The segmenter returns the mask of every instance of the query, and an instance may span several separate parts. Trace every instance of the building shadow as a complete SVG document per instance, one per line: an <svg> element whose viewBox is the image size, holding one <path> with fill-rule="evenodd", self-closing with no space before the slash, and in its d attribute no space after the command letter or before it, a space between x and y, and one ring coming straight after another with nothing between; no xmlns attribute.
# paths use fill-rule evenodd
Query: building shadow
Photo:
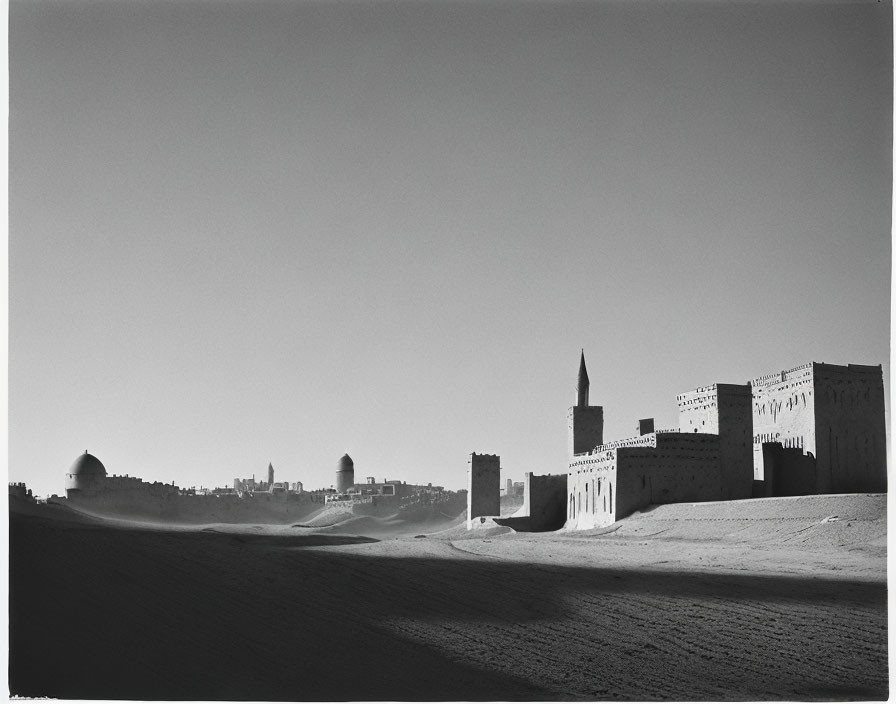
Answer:
<svg viewBox="0 0 896 704"><path fill-rule="evenodd" d="M320 543L294 542L302 537L120 530L10 519L10 690L13 695L85 699L217 700L522 700L591 698L790 699L871 698L868 693L886 696L886 585L879 583L837 579L571 566L557 568L484 558L457 551L448 556L392 557L338 549L338 545L371 540L329 535ZM682 667L672 634L676 628L701 631L700 619L718 612L718 603L751 605L743 624L714 624L715 648L736 660L744 644L741 626L761 629L750 635L751 665L759 671L781 672L781 654L760 644L782 632L812 657L832 654L829 644L820 647L829 617L844 613L880 614L880 643L872 646L863 677L840 674L820 677L814 670L804 683L797 668L791 687L777 696L743 685L721 665L713 689L707 690L705 669ZM613 674L625 666L632 670L677 667L675 691L650 692ZM539 648L575 676L546 678L538 674ZM529 640L560 632L553 645L533 647ZM660 616L652 623L642 617L652 609ZM627 643L618 644L619 633L631 633ZM582 668L584 658L599 663Z"/></svg>

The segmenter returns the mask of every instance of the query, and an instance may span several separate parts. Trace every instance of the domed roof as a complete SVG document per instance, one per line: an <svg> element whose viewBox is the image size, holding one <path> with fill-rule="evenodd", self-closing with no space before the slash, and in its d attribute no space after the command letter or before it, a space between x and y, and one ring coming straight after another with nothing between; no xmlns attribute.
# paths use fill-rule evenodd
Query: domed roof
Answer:
<svg viewBox="0 0 896 704"><path fill-rule="evenodd" d="M78 457L69 470L69 474L77 476L99 476L106 477L107 473L103 464L97 458L90 454L85 449L85 453Z"/></svg>
<svg viewBox="0 0 896 704"><path fill-rule="evenodd" d="M337 471L353 471L354 468L353 461L349 455L345 454L339 459L337 466Z"/></svg>

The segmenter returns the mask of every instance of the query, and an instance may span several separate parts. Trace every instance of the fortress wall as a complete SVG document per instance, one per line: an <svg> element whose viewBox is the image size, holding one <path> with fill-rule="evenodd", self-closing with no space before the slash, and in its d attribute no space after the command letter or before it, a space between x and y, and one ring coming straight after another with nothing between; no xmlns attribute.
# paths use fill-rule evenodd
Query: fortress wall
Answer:
<svg viewBox="0 0 896 704"><path fill-rule="evenodd" d="M112 482L96 492L69 492L69 499L73 505L107 514L144 517L188 523L220 522L227 523L259 522L282 523L304 516L319 508L320 504L313 501L310 494L296 495L258 493L241 497L237 495L181 495L173 485L158 483L147 483L135 478L108 477L107 479L128 479L128 482Z"/></svg>
<svg viewBox="0 0 896 704"><path fill-rule="evenodd" d="M566 516L566 491L568 482L566 474L554 475L539 475L529 472L525 474L524 506L528 506L528 511L530 530L557 530L564 524Z"/></svg>
<svg viewBox="0 0 896 704"><path fill-rule="evenodd" d="M717 385L711 385L677 395L680 432L689 433L718 433Z"/></svg>
<svg viewBox="0 0 896 704"><path fill-rule="evenodd" d="M705 433L662 433L651 437L653 442L620 446L584 457L577 457L570 460L567 478L567 529L584 529L607 526L637 510L652 504L692 501L720 501L723 496L720 441L718 435Z"/></svg>
<svg viewBox="0 0 896 704"><path fill-rule="evenodd" d="M571 457L568 463L568 473L566 506L567 518L567 527L581 529L607 526L615 522L617 514L617 451L621 448L639 447L652 448L656 447L658 433L654 433L621 439L600 445L587 453Z"/></svg>
<svg viewBox="0 0 896 704"><path fill-rule="evenodd" d="M803 453L816 456L816 430L813 365L811 363L794 369L752 380L753 456L754 480L763 480L765 476L762 443L777 442L786 448L800 448Z"/></svg>
<svg viewBox="0 0 896 704"><path fill-rule="evenodd" d="M136 485L132 482L117 482L112 480L121 478L107 477L108 483L89 492L73 491L68 493L69 499L76 505L82 505L98 511L119 514L133 514L154 517L166 517L176 513L176 503L179 497L176 489L170 485L155 485L142 483L138 479ZM165 486L172 490L166 490Z"/></svg>
<svg viewBox="0 0 896 704"><path fill-rule="evenodd" d="M763 443L780 443L784 449L799 449L805 457L816 462L813 481L803 459L796 460L795 453L777 453L775 461L775 478L772 483L788 493L822 493L877 492L886 490L886 436L883 381L881 366L810 364L791 370L753 380L753 425L754 479L763 479L765 474L764 461L770 456L762 450Z"/></svg>
<svg viewBox="0 0 896 704"><path fill-rule="evenodd" d="M628 448L620 450L618 462L619 492L617 519L652 504L710 501L722 500L724 493L724 485L722 473L722 450L719 436L713 434L693 433L661 434L656 448Z"/></svg>
<svg viewBox="0 0 896 704"><path fill-rule="evenodd" d="M762 443L765 478L761 487L763 496L797 496L815 493L815 488L817 484L817 464L814 457L803 453L801 449L796 447L786 448L779 443Z"/></svg>
<svg viewBox="0 0 896 704"><path fill-rule="evenodd" d="M883 378L881 366L833 365L815 363L814 369L815 416L817 473L816 493L882 492L886 490L886 437Z"/></svg>
<svg viewBox="0 0 896 704"><path fill-rule="evenodd" d="M571 461L567 481L567 490L565 499L567 519L566 527L572 529L586 529L610 525L616 521L616 502L617 449L612 449L599 453Z"/></svg>
<svg viewBox="0 0 896 704"><path fill-rule="evenodd" d="M749 384L717 384L718 394L719 435L723 499L730 500L751 498L752 493L752 482L754 477L752 443L752 392Z"/></svg>
<svg viewBox="0 0 896 704"><path fill-rule="evenodd" d="M752 441L753 412L751 388L749 384L715 384L678 395L679 419L681 432L710 433L719 435L723 484L723 499L751 498L754 475L754 465Z"/></svg>
<svg viewBox="0 0 896 704"><path fill-rule="evenodd" d="M495 523L509 527L519 532L535 532L554 531L563 527L567 519L566 499L568 484L568 474L548 475L536 475L531 472L526 472L524 482L524 488L522 505L513 515L495 519Z"/></svg>

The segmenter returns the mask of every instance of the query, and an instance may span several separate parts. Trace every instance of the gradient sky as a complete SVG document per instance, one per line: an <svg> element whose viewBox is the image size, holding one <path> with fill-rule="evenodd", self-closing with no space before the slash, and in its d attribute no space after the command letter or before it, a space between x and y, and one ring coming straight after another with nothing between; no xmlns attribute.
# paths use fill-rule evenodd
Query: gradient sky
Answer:
<svg viewBox="0 0 896 704"><path fill-rule="evenodd" d="M659 428L677 426L676 393L716 382L737 382L811 361L882 364L889 387L892 149L892 5L878 2L690 2L454 1L286 2L13 0L10 7L9 474L41 495L63 491L63 474L86 447L112 472L194 486L230 485L234 477L264 476L270 460L278 478L314 488L332 485L336 461L347 450L355 460L356 475L465 487L468 453L500 453L505 477L565 471L566 410L573 403L580 347L586 350L593 404L605 406L605 439L631 436L639 418L656 417Z"/></svg>

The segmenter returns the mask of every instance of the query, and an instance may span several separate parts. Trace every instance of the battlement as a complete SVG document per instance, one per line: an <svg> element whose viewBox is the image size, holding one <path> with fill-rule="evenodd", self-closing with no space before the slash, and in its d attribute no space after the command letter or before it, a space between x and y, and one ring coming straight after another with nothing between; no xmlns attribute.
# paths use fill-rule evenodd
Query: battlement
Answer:
<svg viewBox="0 0 896 704"><path fill-rule="evenodd" d="M743 384L721 383L715 383L710 385L697 388L677 395L676 398L679 404L688 403L696 403L698 399L706 397L714 397L721 393L728 395L750 395L750 389L748 385Z"/></svg>
<svg viewBox="0 0 896 704"><path fill-rule="evenodd" d="M719 436L714 433L689 433L676 430L658 434L657 441L655 445L658 449L664 449L673 444L679 445L683 443L687 445L699 445L717 443Z"/></svg>
<svg viewBox="0 0 896 704"><path fill-rule="evenodd" d="M596 447L591 451L586 454L590 455L597 454L622 447L633 447L637 446L648 447L656 447L657 432L653 432L642 435L626 438L605 443Z"/></svg>
<svg viewBox="0 0 896 704"><path fill-rule="evenodd" d="M574 454L574 458L585 458L603 454L620 448L635 447L650 447L655 448L666 443L671 440L677 440L681 438L688 440L694 440L691 434L682 432L678 427L671 429L662 429L646 434L617 440L602 444L585 453Z"/></svg>
<svg viewBox="0 0 896 704"><path fill-rule="evenodd" d="M768 374L758 377L752 379L748 382L751 386L772 384L786 381L799 372L801 376L806 374L807 370L809 373L817 363L813 362L809 362L787 370Z"/></svg>
<svg viewBox="0 0 896 704"><path fill-rule="evenodd" d="M876 378L882 376L882 365L862 365L856 364L838 365L822 363L815 363L816 371L828 374L836 374L854 376L866 376Z"/></svg>
<svg viewBox="0 0 896 704"><path fill-rule="evenodd" d="M758 409L763 408L767 396L789 389L809 387L817 386L821 382L839 382L849 384L853 382L879 384L882 379L882 365L863 365L853 364L841 365L813 362L790 370L753 379L750 383L753 395L754 406Z"/></svg>
<svg viewBox="0 0 896 704"><path fill-rule="evenodd" d="M27 488L25 482L10 482L9 485L8 492L9 496L21 500L32 503L36 501L32 493L32 490Z"/></svg>

